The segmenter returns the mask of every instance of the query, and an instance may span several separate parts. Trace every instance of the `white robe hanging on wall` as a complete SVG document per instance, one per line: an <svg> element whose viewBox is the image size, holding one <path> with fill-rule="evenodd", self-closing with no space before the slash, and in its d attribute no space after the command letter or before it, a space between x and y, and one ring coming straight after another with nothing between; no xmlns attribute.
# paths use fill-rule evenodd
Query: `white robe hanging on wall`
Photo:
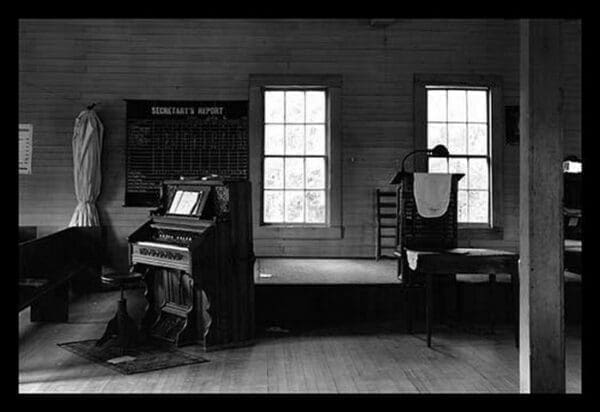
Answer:
<svg viewBox="0 0 600 412"><path fill-rule="evenodd" d="M78 203L68 226L100 226L100 221L95 202L100 193L101 185L101 157L103 138L103 126L94 110L84 110L78 116L75 121L72 143L73 148L74 180L75 193Z"/></svg>

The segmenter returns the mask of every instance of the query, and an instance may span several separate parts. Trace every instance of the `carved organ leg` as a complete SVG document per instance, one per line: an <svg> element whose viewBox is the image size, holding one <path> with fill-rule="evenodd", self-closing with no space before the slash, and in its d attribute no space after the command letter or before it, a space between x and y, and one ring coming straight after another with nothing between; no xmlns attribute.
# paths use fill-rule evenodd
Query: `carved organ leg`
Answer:
<svg viewBox="0 0 600 412"><path fill-rule="evenodd" d="M156 279L159 275L159 273L155 273L161 269L156 268L146 267L140 271L144 274L145 293L144 293L147 303L145 313L141 323L141 330L144 335L147 335L150 329L157 319L159 314L157 308L155 286L156 288Z"/></svg>
<svg viewBox="0 0 600 412"><path fill-rule="evenodd" d="M204 290L201 290L202 319L203 333L203 339L207 339L206 338L210 330L210 327L212 323L212 318L209 313L210 306L210 302Z"/></svg>

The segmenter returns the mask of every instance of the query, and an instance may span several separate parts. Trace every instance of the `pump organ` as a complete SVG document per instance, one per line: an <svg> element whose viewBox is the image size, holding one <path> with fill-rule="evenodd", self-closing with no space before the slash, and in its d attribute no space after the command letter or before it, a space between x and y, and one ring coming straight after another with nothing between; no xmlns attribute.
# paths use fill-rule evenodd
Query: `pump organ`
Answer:
<svg viewBox="0 0 600 412"><path fill-rule="evenodd" d="M246 181L220 180L177 180L163 182L161 189L160 206L150 213L150 219L128 237L131 269L143 273L146 284L147 309L142 322L142 330L147 337L178 346L193 343L201 344L205 350L244 344L250 342L254 334L253 248L252 243L250 200L250 184Z"/></svg>

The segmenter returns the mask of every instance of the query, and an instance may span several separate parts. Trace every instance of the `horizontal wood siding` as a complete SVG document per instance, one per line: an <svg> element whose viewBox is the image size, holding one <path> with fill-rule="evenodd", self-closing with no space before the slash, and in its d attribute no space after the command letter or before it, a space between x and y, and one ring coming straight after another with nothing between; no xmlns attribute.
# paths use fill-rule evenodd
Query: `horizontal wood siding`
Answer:
<svg viewBox="0 0 600 412"><path fill-rule="evenodd" d="M147 218L148 208L123 208L125 172L125 99L248 100L248 76L253 73L342 74L342 209L343 238L323 241L256 239L255 254L273 256L373 257L375 237L374 188L386 185L405 154L413 148L413 73L460 73L500 75L503 80L505 106L519 103L519 22L510 20L398 20L386 29L370 27L367 19L313 20L44 20L20 20L19 28L19 122L34 124L32 175L19 175L19 225L40 226L40 235L67 226L76 204L73 186L71 143L74 119L92 100L100 102L96 109L105 126L102 191L98 204L102 222L106 227L110 262L123 270L127 263L126 237ZM581 26L579 21L563 21L563 67L565 151L581 153ZM503 237L493 240L462 241L466 244L516 249L518 245L518 146L504 146L503 209Z"/></svg>

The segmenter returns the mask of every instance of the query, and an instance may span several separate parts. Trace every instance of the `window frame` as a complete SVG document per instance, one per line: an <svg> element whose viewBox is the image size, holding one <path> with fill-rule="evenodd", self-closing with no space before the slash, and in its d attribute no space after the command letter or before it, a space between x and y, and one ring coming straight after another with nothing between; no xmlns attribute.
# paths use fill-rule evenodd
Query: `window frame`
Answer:
<svg viewBox="0 0 600 412"><path fill-rule="evenodd" d="M264 110L264 94L268 91L292 91L296 90L305 92L308 91L323 91L325 94L325 155L299 155L295 154L289 155L285 153L281 155L268 155L264 153L264 134L265 126L270 123L265 123L263 118L263 151L261 155L261 168L262 172L261 185L260 225L265 226L282 225L298 227L315 227L328 226L331 213L329 212L330 206L330 185L329 187L330 175L329 164L330 128L330 114L328 108L329 97L327 88L323 87L309 86L264 86L262 92ZM321 223L313 222L264 222L264 195L266 190L277 190L264 188L264 162L266 158L283 158L285 163L285 159L290 158L300 158L304 159L315 158L323 158L325 166L325 174L324 178L325 182L324 189L312 189L315 190L324 190L325 194L325 203L326 207L325 214L325 222ZM282 177L284 182L283 192L296 190L305 192L311 189L305 187L302 189L285 189L285 167L284 165L284 173ZM281 124L285 127L288 123L285 122ZM309 123L305 122L301 124L305 126Z"/></svg>
<svg viewBox="0 0 600 412"><path fill-rule="evenodd" d="M255 239L289 238L294 239L340 239L343 234L341 218L341 93L342 75L304 75L252 74L249 80L249 103L250 179L253 183L252 194L253 228ZM302 90L314 89L326 91L326 159L326 220L325 224L317 223L264 223L263 218L264 140L264 91L279 89L290 90L295 88Z"/></svg>
<svg viewBox="0 0 600 412"><path fill-rule="evenodd" d="M488 89L491 96L489 100L489 156L491 160L491 164L489 180L490 188L490 223L478 223L464 222L458 224L459 234L467 232L470 239L485 238L500 239L503 235L502 225L503 215L503 181L502 177L503 155L504 120L502 85L502 77L495 75L451 74L415 74L414 79L414 149L427 149L427 87L446 87L469 88L484 87ZM413 156L414 171L427 171L427 156Z"/></svg>

